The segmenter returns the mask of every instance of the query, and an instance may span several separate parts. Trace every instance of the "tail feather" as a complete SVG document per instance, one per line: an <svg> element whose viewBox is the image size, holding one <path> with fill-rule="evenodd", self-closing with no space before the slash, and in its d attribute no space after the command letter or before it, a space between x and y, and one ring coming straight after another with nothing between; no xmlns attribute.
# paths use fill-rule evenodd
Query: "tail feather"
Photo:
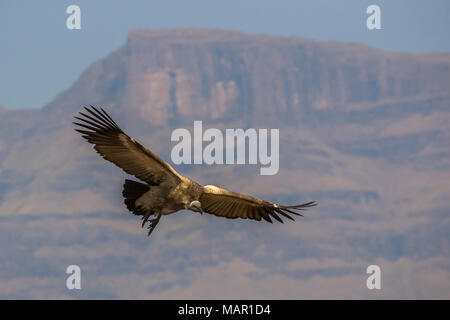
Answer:
<svg viewBox="0 0 450 320"><path fill-rule="evenodd" d="M136 206L136 200L145 193L151 189L149 185L126 179L123 188L122 194L124 198L124 202L127 207L129 211L133 212L136 215L141 215L145 214L145 210L138 206Z"/></svg>

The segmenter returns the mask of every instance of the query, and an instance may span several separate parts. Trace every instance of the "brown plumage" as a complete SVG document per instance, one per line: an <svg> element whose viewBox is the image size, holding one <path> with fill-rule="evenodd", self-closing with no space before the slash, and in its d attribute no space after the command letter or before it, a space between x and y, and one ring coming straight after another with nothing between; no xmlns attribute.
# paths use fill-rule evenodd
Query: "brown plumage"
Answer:
<svg viewBox="0 0 450 320"><path fill-rule="evenodd" d="M271 222L273 218L282 223L280 216L293 220L292 215L302 216L298 211L317 205L315 202L309 202L298 205L290 206L279 205L258 199L250 196L229 191L212 185L202 186L195 182L182 176L150 150L125 134L116 123L102 108L98 109L92 106L74 118L81 122L73 122L78 126L76 130L89 142L94 145L94 149L105 159L113 163L128 173L145 182L145 184L129 180L125 180L123 192L124 201L128 209L135 214L143 216L143 226L151 214L156 215L155 219L150 220L149 236L162 216L184 209L202 213L206 212L214 215L232 219L237 218L260 220Z"/></svg>

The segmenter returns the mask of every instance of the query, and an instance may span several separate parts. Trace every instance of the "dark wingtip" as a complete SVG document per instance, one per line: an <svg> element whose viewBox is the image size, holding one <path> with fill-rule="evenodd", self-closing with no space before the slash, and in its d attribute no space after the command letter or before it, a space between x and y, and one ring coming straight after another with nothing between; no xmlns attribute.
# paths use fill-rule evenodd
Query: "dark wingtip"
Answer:
<svg viewBox="0 0 450 320"><path fill-rule="evenodd" d="M83 109L73 116L75 119L79 121L85 125L78 123L73 123L76 125L81 126L88 125L92 127L87 129L97 132L98 130L103 131L116 131L122 132L122 131L117 124L106 112L102 107L100 112L96 107L92 106L84 106ZM86 110L86 113L81 112Z"/></svg>
<svg viewBox="0 0 450 320"><path fill-rule="evenodd" d="M309 202L297 205L287 206L280 206L280 208L287 209L292 209L301 210L305 208L308 208L313 207L318 205L318 203L314 201L311 201Z"/></svg>
<svg viewBox="0 0 450 320"><path fill-rule="evenodd" d="M278 221L282 223L284 223L284 222L277 214L277 213L282 216L293 221L295 221L295 220L290 214L299 216L303 217L303 215L293 210L305 210L309 208L313 207L317 205L317 202L313 201L312 201L310 202L309 202L297 205L287 206L277 205L269 203L266 203L267 207L265 208L269 209L265 212L267 213Z"/></svg>

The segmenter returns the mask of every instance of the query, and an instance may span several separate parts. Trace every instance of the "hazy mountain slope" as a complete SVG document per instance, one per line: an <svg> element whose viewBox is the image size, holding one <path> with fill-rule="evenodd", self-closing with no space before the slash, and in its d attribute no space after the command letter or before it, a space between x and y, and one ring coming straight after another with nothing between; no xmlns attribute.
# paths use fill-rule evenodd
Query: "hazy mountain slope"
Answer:
<svg viewBox="0 0 450 320"><path fill-rule="evenodd" d="M164 31L132 30L126 44L105 58L93 63L69 89L61 93L48 105L38 110L6 111L0 108L0 296L37 297L73 295L81 297L236 297L270 298L345 297L448 297L450 293L449 180L450 112L450 55L416 55L386 52L357 44L323 42L287 37L252 36L230 31L185 29ZM280 173L275 176L259 176L259 166L174 166L178 170L201 183L213 183L270 200L291 203L317 199L320 205L299 222L275 225L230 221L181 213L163 220L153 239L147 239L136 218L126 213L121 197L121 186L126 175L100 158L73 130L72 117L84 105L103 105L125 131L170 162L170 136L173 129L183 127L192 130L194 120L203 120L204 127L231 128L280 128ZM61 281L66 266L75 263L88 270L89 281L81 293L66 292ZM384 289L376 294L365 289L365 267L379 263L387 276ZM224 288L220 293L211 292L211 282Z"/></svg>

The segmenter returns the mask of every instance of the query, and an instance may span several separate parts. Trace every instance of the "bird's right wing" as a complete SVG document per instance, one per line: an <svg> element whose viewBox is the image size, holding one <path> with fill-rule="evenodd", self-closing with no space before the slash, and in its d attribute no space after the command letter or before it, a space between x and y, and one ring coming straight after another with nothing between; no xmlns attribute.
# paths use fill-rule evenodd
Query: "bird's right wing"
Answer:
<svg viewBox="0 0 450 320"><path fill-rule="evenodd" d="M293 210L304 210L317 204L314 202L309 202L298 205L290 206L285 206L272 203L255 198L250 196L229 191L225 189L210 185L203 187L203 193L200 197L201 206L203 211L214 215L233 219L235 218L252 219L260 221L261 218L269 222L272 222L271 217L275 218L278 222L283 222L278 214L292 220L295 220L288 214L301 215Z"/></svg>
<svg viewBox="0 0 450 320"><path fill-rule="evenodd" d="M88 113L78 112L82 117L74 117L82 122L80 123L74 122L74 124L82 128L74 129L83 135L86 140L94 145L94 149L105 159L113 163L123 169L126 173L130 174L151 185L159 184L164 181L168 181L177 184L182 180L182 176L177 173L169 164L161 159L153 152L125 134L114 121L103 109L99 110L91 106L91 108L84 108Z"/></svg>

